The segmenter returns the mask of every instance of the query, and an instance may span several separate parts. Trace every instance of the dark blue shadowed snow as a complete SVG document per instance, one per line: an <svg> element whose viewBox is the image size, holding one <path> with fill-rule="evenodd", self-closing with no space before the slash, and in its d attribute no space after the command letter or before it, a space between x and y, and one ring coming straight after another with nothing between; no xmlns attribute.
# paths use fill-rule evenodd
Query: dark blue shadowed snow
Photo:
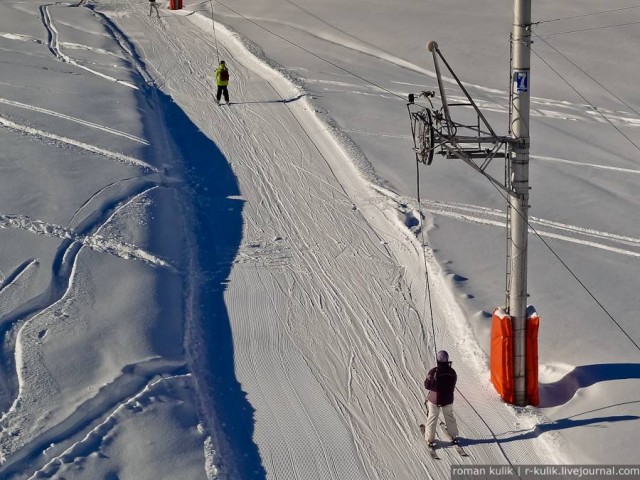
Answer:
<svg viewBox="0 0 640 480"><path fill-rule="evenodd" d="M196 221L195 232L198 263L202 274L200 285L195 286L198 290L201 324L205 338L200 340L207 350L208 379L199 379L201 389L206 387L201 383L206 382L207 396L212 404L204 406L212 415L218 425L210 425L213 430L222 434L222 438L213 439L227 443L230 451L222 451L223 468L225 472L235 472L234 479L265 479L266 475L257 446L253 441L254 425L254 410L235 375L233 342L228 313L223 296L232 266L242 240L242 219L243 201L238 198L240 193L236 178L227 160L214 143L201 132L184 112L167 96L158 91L157 97L160 101L172 139L178 147L183 158Z"/></svg>
<svg viewBox="0 0 640 480"><path fill-rule="evenodd" d="M229 318L223 296L234 259L238 252L242 237L242 214L243 202L239 199L239 189L236 178L227 160L214 142L204 135L183 110L168 96L161 91L150 86L143 76L137 82L152 108L158 107L164 116L164 128L182 156L191 208L195 217L194 234L196 243L198 272L186 272L191 276L196 275L200 283L194 286L200 305L197 313L204 336L200 341L204 348L199 351L207 357L201 360L207 364L207 378L197 378L201 389L205 391L204 407L215 425L210 425L214 440L214 447L219 450L223 471L238 479L265 479L266 475L257 446L253 441L254 425L254 410L235 375L233 341ZM140 72L146 74L146 66L135 46L119 28L105 16L100 15L104 23Z"/></svg>
<svg viewBox="0 0 640 480"><path fill-rule="evenodd" d="M145 81L145 77L149 77L144 60L122 30L103 14L98 15L142 76L137 83L152 108L159 108L164 118L164 128L182 156L189 197L196 224L193 233L196 241L198 272L186 272L191 276L196 275L200 283L194 286L200 302L198 315L204 336L200 341L207 366L207 378L198 378L200 389L205 391L204 407L215 424L210 425L215 446L221 458L223 472L238 480L267 478L258 449L253 440L254 426L254 410L235 375L234 349L230 322L223 296L231 269L242 239L242 217L243 201L238 199L240 193L236 178L227 160L214 142L204 135L183 110L168 96Z"/></svg>
<svg viewBox="0 0 640 480"><path fill-rule="evenodd" d="M463 447L472 445L487 444L502 444L516 441L520 441L534 439L546 432L564 430L579 427L593 426L602 427L619 422L634 421L640 420L640 417L635 415L612 415L612 416L577 419L569 417L537 425L533 428L528 430L517 432L508 432L505 434L495 434L489 438L469 439L461 438L460 443Z"/></svg>
<svg viewBox="0 0 640 480"><path fill-rule="evenodd" d="M640 379L640 364L628 363L618 363L616 364L600 364L586 365L577 367L556 382L540 385L541 408L546 408L560 406L570 401L579 389L588 387L601 382L630 379ZM505 443L533 439L546 432L564 430L579 427L605 427L619 422L636 421L640 420L640 416L634 415L617 415L583 418L574 418L611 407L630 404L638 402L626 402L621 404L612 405L565 418L538 424L532 429L502 433L496 432L489 438L461 439L461 446L467 446L481 444Z"/></svg>
<svg viewBox="0 0 640 480"><path fill-rule="evenodd" d="M578 366L557 381L549 384L540 384L540 408L555 407L566 403L571 400L579 389L588 387L600 382L615 380L634 379L640 379L640 364L626 363L618 363L614 364L598 364Z"/></svg>

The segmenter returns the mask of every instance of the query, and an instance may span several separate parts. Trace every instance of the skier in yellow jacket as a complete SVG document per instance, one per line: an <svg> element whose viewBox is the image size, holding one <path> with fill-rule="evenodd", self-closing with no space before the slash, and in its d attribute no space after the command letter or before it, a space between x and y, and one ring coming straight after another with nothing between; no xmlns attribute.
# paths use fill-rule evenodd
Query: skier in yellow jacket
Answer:
<svg viewBox="0 0 640 480"><path fill-rule="evenodd" d="M220 61L219 67L215 70L216 78L217 89L216 100L219 105L221 97L223 94L225 100L229 105L229 95L227 86L229 81L229 72L226 66L225 61Z"/></svg>

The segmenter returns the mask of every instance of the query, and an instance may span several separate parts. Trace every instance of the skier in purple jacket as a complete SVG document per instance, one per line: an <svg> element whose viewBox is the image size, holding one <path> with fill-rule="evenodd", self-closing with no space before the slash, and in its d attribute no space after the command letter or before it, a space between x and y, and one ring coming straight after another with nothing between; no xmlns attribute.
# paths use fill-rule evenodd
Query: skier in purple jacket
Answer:
<svg viewBox="0 0 640 480"><path fill-rule="evenodd" d="M457 380L457 375L451 364L447 351L442 350L437 353L437 366L433 368L429 371L424 383L427 390L429 391L426 404L428 411L428 416L425 431L425 438L431 447L435 447L435 436L440 410L442 409L447 430L453 444L458 444L458 430L453 411L454 393Z"/></svg>

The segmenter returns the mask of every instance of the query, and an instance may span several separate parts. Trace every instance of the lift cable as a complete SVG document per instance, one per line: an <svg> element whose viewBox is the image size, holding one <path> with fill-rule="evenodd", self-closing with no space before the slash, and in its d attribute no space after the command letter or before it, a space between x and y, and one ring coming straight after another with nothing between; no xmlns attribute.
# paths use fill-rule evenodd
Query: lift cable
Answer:
<svg viewBox="0 0 640 480"><path fill-rule="evenodd" d="M599 115L610 125L638 150L640 150L640 147L634 142L623 132L610 121L608 117L601 112L598 108L583 95L565 78L544 59L539 53L535 51L533 47L530 47L531 52L533 53L552 71L574 91L579 96ZM638 111L616 95L572 61L565 55L560 52L542 37L556 34L536 34L532 28L531 34L543 42L557 53L568 62L593 81L602 88L614 98L630 109L635 113L640 115ZM635 6L622 9L610 10L615 11L633 8L640 8L640 4ZM530 23L529 28L533 25L546 22L545 21ZM605 11L599 13L606 13L611 11ZM640 22L634 22L629 24L636 24ZM596 27L599 28L609 28L607 27ZM529 130L529 124L526 129ZM572 32L564 32L567 33L574 33Z"/></svg>
<svg viewBox="0 0 640 480"><path fill-rule="evenodd" d="M267 28L253 20L243 15L222 2L218 1L217 3L223 6L240 17L284 41L317 58L361 80L404 101L407 99L405 97L363 77L323 57L280 35Z"/></svg>
<svg viewBox="0 0 640 480"><path fill-rule="evenodd" d="M539 21L534 23L536 25L544 23L549 23L564 20L579 18L603 14L638 8L640 8L640 5L632 6L614 9L584 14L557 18Z"/></svg>
<svg viewBox="0 0 640 480"><path fill-rule="evenodd" d="M422 254L424 263L425 281L426 281L425 290L425 311L426 309L426 302L428 298L428 302L430 322L433 341L434 352L434 356L437 360L437 346L434 322L433 308L432 305L430 283L425 249L424 222L425 216L422 211L422 208L420 192L420 167L419 169L420 162L416 161L417 200L418 206L419 224L421 239Z"/></svg>
<svg viewBox="0 0 640 480"><path fill-rule="evenodd" d="M214 14L214 6L212 0L209 0L209 1L211 8L211 19L214 38L215 48L217 60L218 64L220 60L219 53L218 44L215 27Z"/></svg>
<svg viewBox="0 0 640 480"><path fill-rule="evenodd" d="M609 25L602 26L582 29L579 29L567 31L551 33L540 34L540 36L545 37L560 35L589 31L602 29L626 26L640 24L640 20L635 22L631 22L619 24Z"/></svg>
<svg viewBox="0 0 640 480"><path fill-rule="evenodd" d="M610 319L622 332L637 349L640 350L640 345L634 340L631 337L607 309L596 297L578 276L560 256L540 234L524 215L517 209L513 209L525 222L532 231L553 255L587 293ZM505 200L508 204L509 202L508 196L499 188L491 182L489 182Z"/></svg>
<svg viewBox="0 0 640 480"><path fill-rule="evenodd" d="M531 47L531 52L535 54L538 58L564 82L597 113L612 127L619 133L630 143L638 150L640 151L640 146L633 142L634 141L620 129L605 115L591 102L582 94L565 78L555 69L539 54Z"/></svg>
<svg viewBox="0 0 640 480"><path fill-rule="evenodd" d="M560 51L552 45L539 35L534 32L532 32L534 36L543 42L552 49L559 55L582 73L590 79L599 86L610 95L632 111L636 114L640 116L640 112L637 111L634 107L630 105L618 96L599 81L591 75Z"/></svg>

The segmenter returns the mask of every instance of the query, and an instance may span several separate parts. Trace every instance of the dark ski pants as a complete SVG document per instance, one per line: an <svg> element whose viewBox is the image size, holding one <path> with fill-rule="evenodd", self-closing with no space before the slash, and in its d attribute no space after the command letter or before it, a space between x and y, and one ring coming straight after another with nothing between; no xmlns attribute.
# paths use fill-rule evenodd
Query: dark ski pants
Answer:
<svg viewBox="0 0 640 480"><path fill-rule="evenodd" d="M227 86L219 85L218 84L216 97L218 102L220 102L221 96L224 95L224 98L227 103L229 103L229 95Z"/></svg>
<svg viewBox="0 0 640 480"><path fill-rule="evenodd" d="M158 7L155 3L151 2L150 3L150 7L149 16L153 16L152 15L153 10L155 10L158 19L159 18L160 18Z"/></svg>

